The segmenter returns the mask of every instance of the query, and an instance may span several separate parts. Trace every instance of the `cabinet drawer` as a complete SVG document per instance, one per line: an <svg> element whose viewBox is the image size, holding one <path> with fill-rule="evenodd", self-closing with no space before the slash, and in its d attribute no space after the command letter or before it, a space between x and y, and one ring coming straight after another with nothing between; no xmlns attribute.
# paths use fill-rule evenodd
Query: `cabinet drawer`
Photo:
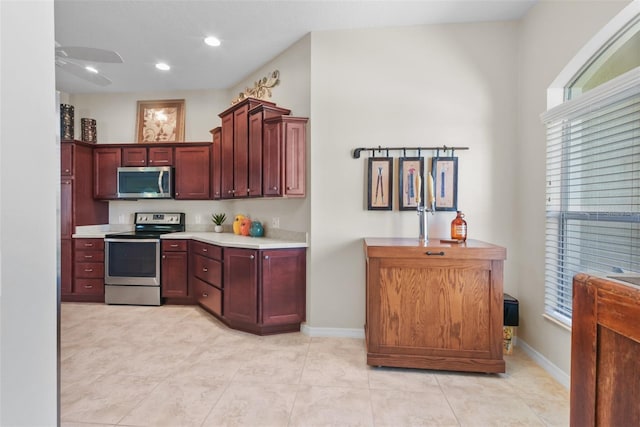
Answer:
<svg viewBox="0 0 640 427"><path fill-rule="evenodd" d="M222 317L222 292L221 290L198 279L194 279L195 294L198 304L212 312Z"/></svg>
<svg viewBox="0 0 640 427"><path fill-rule="evenodd" d="M75 278L97 278L104 279L104 263L97 263L76 263L75 268Z"/></svg>
<svg viewBox="0 0 640 427"><path fill-rule="evenodd" d="M74 289L76 294L83 295L103 295L104 291L104 279L100 279L92 278L94 279L80 278L76 278Z"/></svg>
<svg viewBox="0 0 640 427"><path fill-rule="evenodd" d="M190 248L193 254L199 254L212 259L222 260L222 249L221 247L204 243L195 241L190 241Z"/></svg>
<svg viewBox="0 0 640 427"><path fill-rule="evenodd" d="M222 287L222 266L221 262L198 255L193 255L193 275L215 286Z"/></svg>
<svg viewBox="0 0 640 427"><path fill-rule="evenodd" d="M98 250L76 250L75 255L75 262L104 262L104 251Z"/></svg>
<svg viewBox="0 0 640 427"><path fill-rule="evenodd" d="M187 250L188 245L187 244L187 240L177 240L170 239L166 240L162 240L162 251L181 251L186 252Z"/></svg>
<svg viewBox="0 0 640 427"><path fill-rule="evenodd" d="M74 239L74 246L76 250L104 250L104 239Z"/></svg>

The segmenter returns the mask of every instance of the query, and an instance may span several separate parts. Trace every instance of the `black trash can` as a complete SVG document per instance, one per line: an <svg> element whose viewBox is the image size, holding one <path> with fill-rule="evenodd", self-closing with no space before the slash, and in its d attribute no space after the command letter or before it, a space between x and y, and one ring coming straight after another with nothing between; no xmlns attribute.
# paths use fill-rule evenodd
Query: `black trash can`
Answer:
<svg viewBox="0 0 640 427"><path fill-rule="evenodd" d="M503 325L503 354L513 354L513 340L515 337L515 329L519 324L519 304L517 299L508 294L504 294L504 303L503 310L504 314Z"/></svg>

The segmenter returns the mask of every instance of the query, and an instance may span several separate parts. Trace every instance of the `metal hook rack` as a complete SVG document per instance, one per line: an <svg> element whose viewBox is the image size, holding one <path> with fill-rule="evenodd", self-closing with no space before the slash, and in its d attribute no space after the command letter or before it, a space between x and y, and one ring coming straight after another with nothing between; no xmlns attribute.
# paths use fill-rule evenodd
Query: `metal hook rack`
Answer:
<svg viewBox="0 0 640 427"><path fill-rule="evenodd" d="M420 153L422 150L427 151L431 150L432 151L437 150L439 155L439 150L447 151L451 151L453 157L453 152L459 150L469 150L469 147L449 147L444 145L437 147L383 147L379 146L377 147L357 148L353 149L352 156L355 160L356 159L360 158L362 151L368 151L372 153L374 157L376 152L380 153L385 151L388 158L389 151L402 151L406 157L406 150L414 150Z"/></svg>

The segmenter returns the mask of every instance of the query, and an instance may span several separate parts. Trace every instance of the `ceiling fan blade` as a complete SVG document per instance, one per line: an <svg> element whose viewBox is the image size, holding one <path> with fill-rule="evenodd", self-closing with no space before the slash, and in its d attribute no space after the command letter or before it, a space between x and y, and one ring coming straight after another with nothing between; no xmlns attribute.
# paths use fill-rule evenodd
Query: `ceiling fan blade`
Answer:
<svg viewBox="0 0 640 427"><path fill-rule="evenodd" d="M77 59L86 61L110 63L122 63L123 61L119 54L113 51L97 48L74 46L62 46L60 47L56 47L56 54L64 58Z"/></svg>
<svg viewBox="0 0 640 427"><path fill-rule="evenodd" d="M107 86L111 84L111 80L107 78L100 74L93 73L88 71L82 66L60 59L56 59L56 66L57 66L75 76L100 86Z"/></svg>

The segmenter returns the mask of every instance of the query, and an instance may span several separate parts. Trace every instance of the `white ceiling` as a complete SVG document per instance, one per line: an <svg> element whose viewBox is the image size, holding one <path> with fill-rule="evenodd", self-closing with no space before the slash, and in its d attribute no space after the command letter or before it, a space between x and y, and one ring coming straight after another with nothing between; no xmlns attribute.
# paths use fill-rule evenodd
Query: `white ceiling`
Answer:
<svg viewBox="0 0 640 427"><path fill-rule="evenodd" d="M536 0L416 0L412 1L394 0L361 1L353 0L332 1L322 0L273 1L167 0L124 1L120 0L55 0L55 40L63 46L84 46L115 50L125 61L121 64L91 64L112 81L111 85L103 87L90 83L56 68L56 88L68 93L129 92L206 89L226 89L236 84L308 33L316 31L401 26L442 23L512 20L521 18ZM213 48L203 44L203 37L213 34L222 41L221 47ZM173 66L170 72L157 71L154 66L157 61L163 61Z"/></svg>

